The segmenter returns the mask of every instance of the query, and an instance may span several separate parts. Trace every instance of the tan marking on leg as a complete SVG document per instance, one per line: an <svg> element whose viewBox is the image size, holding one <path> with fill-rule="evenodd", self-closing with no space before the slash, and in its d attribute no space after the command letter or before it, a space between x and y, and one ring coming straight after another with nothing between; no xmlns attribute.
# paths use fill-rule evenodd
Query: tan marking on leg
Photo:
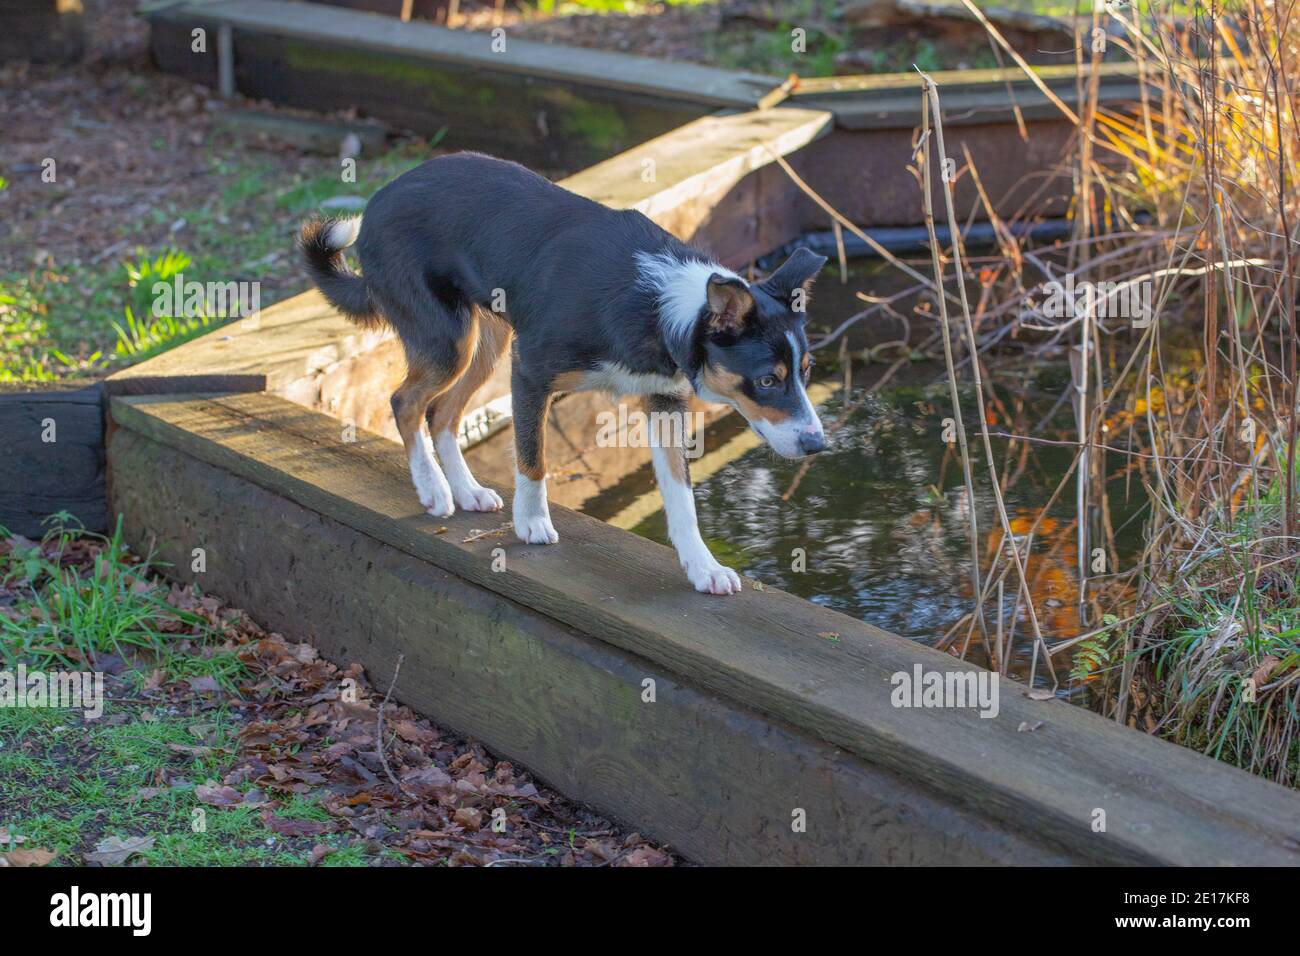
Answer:
<svg viewBox="0 0 1300 956"><path fill-rule="evenodd" d="M393 394L392 399L393 410L398 430L409 452L412 445L419 437L426 410L433 399L447 387L448 372L425 366L410 366L406 378Z"/></svg>
<svg viewBox="0 0 1300 956"><path fill-rule="evenodd" d="M553 381L551 387L553 392L573 392L582 390L587 380L587 373L583 371L571 371L558 374Z"/></svg>
<svg viewBox="0 0 1300 956"><path fill-rule="evenodd" d="M495 314L484 310L475 310L479 320L471 325L470 337L463 341L460 349L462 369L450 387L434 399L429 417L431 433L436 436L446 429L454 434L458 432L463 414L469 402L491 375L497 363L509 344L513 331L509 324Z"/></svg>
<svg viewBox="0 0 1300 956"><path fill-rule="evenodd" d="M681 419L668 428L669 435L680 435L683 444L664 448L666 452L665 457L669 471L674 480L689 485L690 481L686 453L685 443L688 437L689 413L684 405L680 412L666 412L661 409L655 409L655 401L653 396L646 396L643 402L645 414L653 432L653 424L656 420L655 416L667 415Z"/></svg>

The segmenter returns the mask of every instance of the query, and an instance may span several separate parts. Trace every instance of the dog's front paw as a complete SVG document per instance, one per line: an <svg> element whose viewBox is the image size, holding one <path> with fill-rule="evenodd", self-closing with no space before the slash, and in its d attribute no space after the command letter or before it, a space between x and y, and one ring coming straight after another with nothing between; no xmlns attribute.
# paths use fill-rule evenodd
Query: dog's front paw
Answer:
<svg viewBox="0 0 1300 956"><path fill-rule="evenodd" d="M548 514L528 516L516 516L514 522L514 528L520 540L527 544L553 544L558 543L559 537L551 522Z"/></svg>
<svg viewBox="0 0 1300 956"><path fill-rule="evenodd" d="M457 506L466 511L473 512L489 512L501 510L503 506L502 498L493 490L479 486L457 489L455 496Z"/></svg>
<svg viewBox="0 0 1300 956"><path fill-rule="evenodd" d="M710 557L707 561L691 561L682 563L682 567L698 592L721 595L740 593L742 589L740 577L735 571L722 565Z"/></svg>
<svg viewBox="0 0 1300 956"><path fill-rule="evenodd" d="M427 513L435 517L447 517L453 514L455 510L455 505L449 488L441 488L435 487L420 493L420 500Z"/></svg>

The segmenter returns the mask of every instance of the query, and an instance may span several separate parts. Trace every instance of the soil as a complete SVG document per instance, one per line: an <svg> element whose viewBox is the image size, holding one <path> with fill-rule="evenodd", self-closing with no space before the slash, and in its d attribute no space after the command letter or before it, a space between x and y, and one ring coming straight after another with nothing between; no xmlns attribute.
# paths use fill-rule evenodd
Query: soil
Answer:
<svg viewBox="0 0 1300 956"><path fill-rule="evenodd" d="M0 125L5 131L5 150L0 171L10 182L0 198L0 272L18 271L50 261L101 264L123 249L121 236L130 230L132 242L149 247L173 241L184 228L172 220L153 222L155 210L198 208L213 197L212 153L224 149L214 119L227 106L209 89L157 71L148 60L148 23L135 15L136 0L86 0L87 59L72 66L31 65L20 61L0 67ZM266 153L286 181L311 169L319 157L267 144ZM55 159L55 183L42 182L42 163L47 158Z"/></svg>
<svg viewBox="0 0 1300 956"><path fill-rule="evenodd" d="M721 2L677 5L657 3L629 4L624 11L594 12L583 10L541 17L526 9L497 9L493 3L465 3L452 25L483 31L502 25L515 37L786 76L790 71L807 76L907 71L915 64L926 70L983 68L1003 65L1002 55L994 49L982 26L959 19L900 16L878 0L725 0ZM1001 33L1031 64L1070 63L1075 59L1068 31L1033 31L1003 25ZM802 29L804 50L794 52L792 30Z"/></svg>

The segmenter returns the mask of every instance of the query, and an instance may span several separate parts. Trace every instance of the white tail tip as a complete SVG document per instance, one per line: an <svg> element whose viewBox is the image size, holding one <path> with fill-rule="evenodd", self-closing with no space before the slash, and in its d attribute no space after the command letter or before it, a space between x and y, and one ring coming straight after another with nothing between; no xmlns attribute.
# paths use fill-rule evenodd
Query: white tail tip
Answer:
<svg viewBox="0 0 1300 956"><path fill-rule="evenodd" d="M361 216L338 220L329 226L324 238L325 243L330 249L337 251L348 247L356 241L361 224Z"/></svg>

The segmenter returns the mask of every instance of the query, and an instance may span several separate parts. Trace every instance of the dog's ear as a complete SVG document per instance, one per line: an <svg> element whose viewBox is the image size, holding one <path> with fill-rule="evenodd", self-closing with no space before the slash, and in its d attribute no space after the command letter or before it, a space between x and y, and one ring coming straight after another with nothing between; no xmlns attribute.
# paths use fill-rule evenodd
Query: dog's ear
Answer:
<svg viewBox="0 0 1300 956"><path fill-rule="evenodd" d="M793 311L801 313L806 311L807 298L814 280L828 258L819 255L803 246L794 251L784 264L758 285L762 291L790 307Z"/></svg>
<svg viewBox="0 0 1300 956"><path fill-rule="evenodd" d="M748 316L752 313L754 305L753 296L744 281L735 277L714 273L709 278L707 286L707 325L710 332L723 334L738 335L743 331Z"/></svg>

